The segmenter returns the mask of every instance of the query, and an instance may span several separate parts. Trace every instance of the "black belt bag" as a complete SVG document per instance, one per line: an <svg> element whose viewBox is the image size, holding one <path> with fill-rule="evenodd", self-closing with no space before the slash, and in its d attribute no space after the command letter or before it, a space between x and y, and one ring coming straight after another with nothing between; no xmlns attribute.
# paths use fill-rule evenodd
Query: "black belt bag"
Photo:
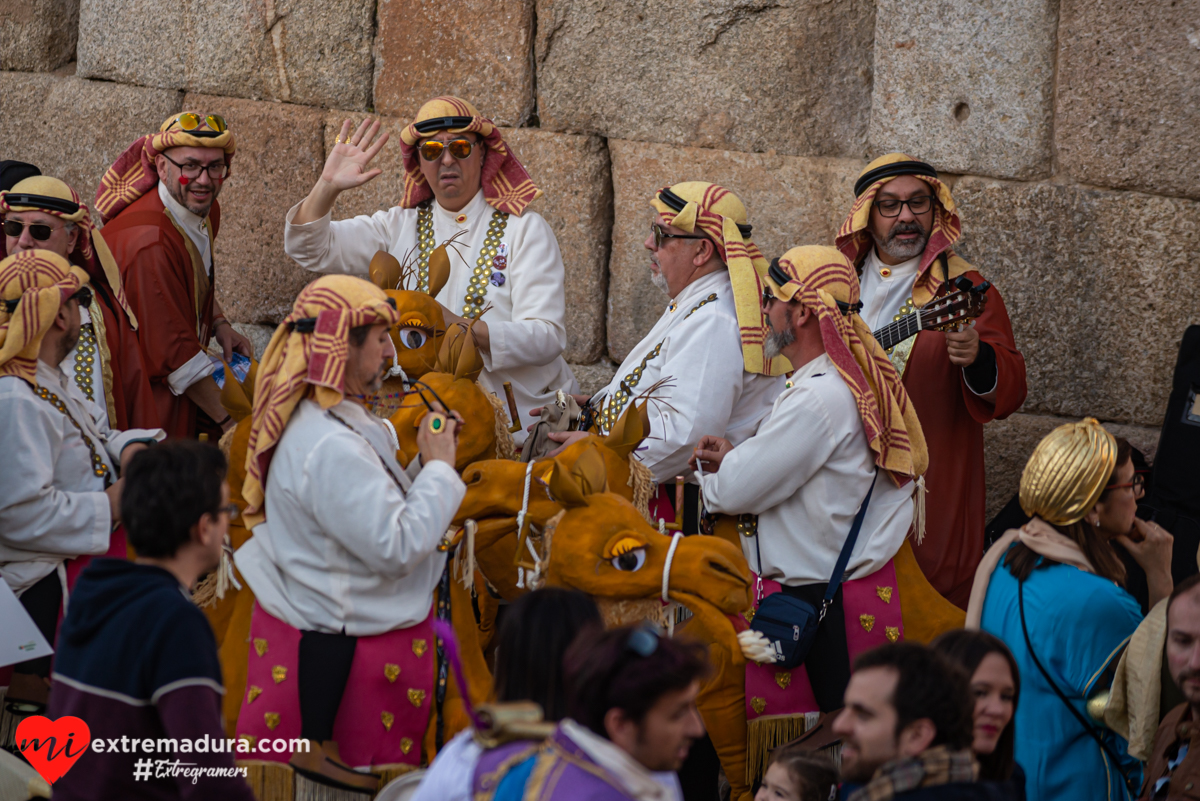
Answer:
<svg viewBox="0 0 1200 801"><path fill-rule="evenodd" d="M842 582L847 564L861 529L878 474L877 470L871 486L855 517L830 579L819 611L809 602L781 592L775 593L762 600L749 627L768 639L776 657L775 665L787 670L794 669L804 662L811 648L819 626L825 617ZM760 576L762 567L756 533L756 549Z"/></svg>

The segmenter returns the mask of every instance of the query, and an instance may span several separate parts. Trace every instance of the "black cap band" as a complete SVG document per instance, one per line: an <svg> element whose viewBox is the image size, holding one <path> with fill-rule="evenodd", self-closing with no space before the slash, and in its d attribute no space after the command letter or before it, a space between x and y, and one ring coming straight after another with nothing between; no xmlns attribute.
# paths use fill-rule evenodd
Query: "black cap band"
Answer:
<svg viewBox="0 0 1200 801"><path fill-rule="evenodd" d="M313 317L298 319L287 324L288 330L303 333L313 333L319 318ZM397 309L397 303L394 297L388 296L385 301L394 309Z"/></svg>
<svg viewBox="0 0 1200 801"><path fill-rule="evenodd" d="M780 287L795 279L790 278L779 266L779 260L775 259L771 263L768 269L768 276ZM835 302L841 314L845 316L850 313L858 313L862 308L864 304L860 301L852 304L835 299Z"/></svg>
<svg viewBox="0 0 1200 801"><path fill-rule="evenodd" d="M414 123L414 128L418 134L430 133L441 130L448 130L465 128L471 124L474 118L465 116L451 116L436 118Z"/></svg>
<svg viewBox="0 0 1200 801"><path fill-rule="evenodd" d="M79 204L59 198L30 194L9 192L5 194L5 202L11 207L32 207L61 212L70 215L76 214L80 208Z"/></svg>
<svg viewBox="0 0 1200 801"><path fill-rule="evenodd" d="M0 304L2 304L10 315L15 311L21 300L21 298L19 297L15 299L10 299L0 300Z"/></svg>
<svg viewBox="0 0 1200 801"><path fill-rule="evenodd" d="M902 175L923 175L934 178L938 177L936 170L930 165L924 162L916 161L902 161L884 165L869 171L857 180L854 189L855 198L861 195L867 188L880 179L894 177Z"/></svg>
<svg viewBox="0 0 1200 801"><path fill-rule="evenodd" d="M661 201L677 213L682 211L688 202L667 188L662 190L658 196ZM746 224L736 223L740 233L744 239L748 239L751 235L752 229L752 224Z"/></svg>

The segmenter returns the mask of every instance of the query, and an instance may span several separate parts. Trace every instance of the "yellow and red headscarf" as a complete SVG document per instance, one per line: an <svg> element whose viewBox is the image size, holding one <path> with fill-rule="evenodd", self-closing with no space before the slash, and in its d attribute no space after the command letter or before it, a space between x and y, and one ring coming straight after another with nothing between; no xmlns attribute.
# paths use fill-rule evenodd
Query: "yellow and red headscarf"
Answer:
<svg viewBox="0 0 1200 801"><path fill-rule="evenodd" d="M367 281L352 276L332 275L322 277L311 283L299 294L290 313L277 328L265 351L257 372L246 464L247 475L243 487L243 496L248 505L246 512L247 526L251 527L264 520L263 505L269 464L287 423L300 401L310 394L325 409L340 403L345 395L344 381L349 349L349 333L352 328L380 323L392 326L398 322L399 314L384 291Z"/></svg>
<svg viewBox="0 0 1200 801"><path fill-rule="evenodd" d="M158 132L141 137L130 146L105 173L97 190L94 206L104 222L108 222L122 210L154 188L159 181L154 159L165 150L176 147L195 147L220 148L224 150L226 164L230 165L236 149L233 132L228 129L214 136L202 113L194 112L201 121L200 125L191 131L184 131L179 124L179 118L188 112L182 112L164 121Z"/></svg>
<svg viewBox="0 0 1200 801"><path fill-rule="evenodd" d="M93 222L88 209L74 189L59 179L46 176L35 176L20 181L9 191L0 193L0 215L12 212L40 211L77 225L84 233L77 237L75 249L71 255L88 272L95 270L102 274L113 294L129 320L131 328L137 330L137 320L123 290L119 269L100 231ZM0 256L6 255L4 244L0 241Z"/></svg>
<svg viewBox="0 0 1200 801"><path fill-rule="evenodd" d="M938 179L936 172L931 166L903 153L891 153L872 161L860 174L855 186L856 198L849 215L838 230L835 246L856 266L860 265L874 245L868 229L872 204L881 187L900 175L911 175L928 184L933 190L936 198L933 227L921 259L917 276L914 281L912 298L915 305L921 307L930 301L947 278L951 280L975 268L954 253L951 247L961 237L962 225L948 187ZM941 268L933 269L932 265L945 251L949 276L944 275Z"/></svg>
<svg viewBox="0 0 1200 801"><path fill-rule="evenodd" d="M928 451L918 417L898 374L860 315L859 284L854 268L846 257L836 249L822 246L794 247L771 265L765 281L777 298L784 301L797 300L817 315L826 352L854 397L869 445L876 454L875 462L882 469L889 471L898 485L923 474L928 465Z"/></svg>
<svg viewBox="0 0 1200 801"><path fill-rule="evenodd" d="M41 343L61 307L87 280L87 274L50 250L30 250L0 260L0 376L7 375L19 377L36 386L36 373Z"/></svg>
<svg viewBox="0 0 1200 801"><path fill-rule="evenodd" d="M765 325L761 305L762 279L767 269L767 261L750 238L752 226L748 224L745 206L740 199L726 188L706 182L684 182L658 191L651 203L667 223L690 233L698 229L713 240L722 259L727 266L732 284L741 340L745 371L776 376L792 369L786 358L779 356L767 363L763 351Z"/></svg>
<svg viewBox="0 0 1200 801"><path fill-rule="evenodd" d="M487 145L487 151L482 170L482 186L486 202L496 210L520 216L527 206L543 194L533 182L525 168L502 138L496 125L489 119L482 117L472 104L460 98L445 96L432 99L423 105L413 122L400 132L402 156L405 173L404 195L399 205L403 208L413 208L432 197L433 192L420 170L419 142L443 131L455 133L477 133Z"/></svg>

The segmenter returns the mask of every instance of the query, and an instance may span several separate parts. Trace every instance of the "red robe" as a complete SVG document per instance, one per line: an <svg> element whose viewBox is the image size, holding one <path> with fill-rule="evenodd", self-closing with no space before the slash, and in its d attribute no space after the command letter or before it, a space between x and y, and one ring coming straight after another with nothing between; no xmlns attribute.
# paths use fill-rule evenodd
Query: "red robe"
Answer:
<svg viewBox="0 0 1200 801"><path fill-rule="evenodd" d="M148 375L156 412L153 421L143 418L132 419L133 427L161 426L169 436L196 438L202 426L198 420L199 408L185 395L174 396L167 382L168 376L206 348L210 336L213 316L213 286L196 249L166 209L156 190L151 190L124 209L104 227L103 234L121 270L123 286L130 304L139 321L139 343ZM219 206L214 202L209 218L214 238L219 226Z"/></svg>
<svg viewBox="0 0 1200 801"><path fill-rule="evenodd" d="M997 288L989 289L987 302L974 327L981 340L994 348L997 370L995 403L985 401L968 388L961 368L949 363L944 332L922 331L917 336L904 371L903 382L917 412L928 446L929 466L925 474L927 519L924 541L913 549L920 567L933 586L946 598L965 610L977 566L983 554L985 519L985 485L983 423L1008 417L1022 405L1027 393L1024 357L1016 348L1006 307ZM973 270L964 274L976 285L985 279Z"/></svg>

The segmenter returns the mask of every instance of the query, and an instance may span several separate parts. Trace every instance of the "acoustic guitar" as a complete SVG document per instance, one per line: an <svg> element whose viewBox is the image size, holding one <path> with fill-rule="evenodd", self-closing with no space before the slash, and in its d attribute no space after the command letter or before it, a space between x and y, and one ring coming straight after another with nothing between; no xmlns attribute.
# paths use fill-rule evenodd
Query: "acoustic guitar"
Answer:
<svg viewBox="0 0 1200 801"><path fill-rule="evenodd" d="M923 330L951 330L963 322L980 316L984 309L991 284L986 280L975 286L963 275L954 280L955 289L948 294L935 298L924 307L906 315L873 332L874 337L886 351L892 348Z"/></svg>

